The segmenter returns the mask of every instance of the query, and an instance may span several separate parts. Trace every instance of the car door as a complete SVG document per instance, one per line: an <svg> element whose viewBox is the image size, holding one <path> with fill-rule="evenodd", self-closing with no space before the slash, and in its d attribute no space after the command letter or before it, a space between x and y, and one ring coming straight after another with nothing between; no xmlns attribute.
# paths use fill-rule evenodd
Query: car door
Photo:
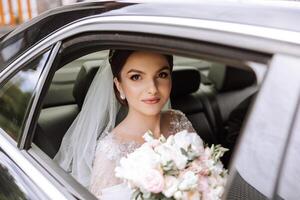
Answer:
<svg viewBox="0 0 300 200"><path fill-rule="evenodd" d="M1 185L0 190L0 199L12 200L21 199L19 200L32 199L36 200L43 199L48 199L45 193L30 179L30 175L25 173L14 161L12 157L8 156L8 154L0 147L0 181Z"/></svg>
<svg viewBox="0 0 300 200"><path fill-rule="evenodd" d="M298 57L287 55L275 55L272 59L268 71L261 89L251 110L251 114L248 118L247 122L244 127L244 131L237 150L235 158L231 166L231 177L228 186L228 193L227 197L230 199L282 199L299 199L299 193L297 190L299 178L299 170L295 168L298 159L295 155L295 150L299 148L296 146L299 129L296 118L299 105L300 85L300 70L299 65L300 61ZM296 140L291 140L292 136Z"/></svg>
<svg viewBox="0 0 300 200"><path fill-rule="evenodd" d="M175 53L192 57L201 57L218 61L232 63L244 66L246 62L251 61L267 64L270 58L270 56L260 52L250 51L246 49L233 48L229 46L219 45L216 39L215 43L206 43L198 34L201 30L193 28L189 29L185 27L178 26L165 26L162 24L155 26L154 22L147 30L147 25L143 26L139 31L127 34L123 32L130 22L116 26L112 23L111 27L109 22L104 26L96 20L102 21L96 18L94 19L88 19L85 26L84 19L77 28L76 23L65 29L71 29L72 31L61 30L39 44L40 48L48 42L51 44L57 42L57 51L61 46L58 44L62 41L63 45L60 51L61 55L57 57L53 57L48 69L45 73L44 82L39 88L32 110L29 114L31 118L27 124L27 134L22 137L19 148L26 149L25 153L27 157L35 163L37 168L44 172L45 176L52 178L54 183L60 185L63 191L70 193L78 198L85 199L96 199L81 186L70 176L56 165L36 144L32 143L33 134L34 134L43 99L48 86L56 68L59 67L58 63L64 60L58 60L62 58L71 59L74 51L76 59L82 54L88 53L89 47L95 47L105 49L121 47L126 48L138 48L171 53ZM253 154L254 150L249 152L248 147L254 147L258 145L247 145L247 143L253 144L254 139L250 136L252 132L257 132L262 129L254 124L261 121L259 110L261 111L260 107L264 107L266 111L271 111L269 102L273 99L272 94L269 98L270 92L263 92L257 96L257 103L253 107L253 111L250 116L248 125L245 128L245 136L241 143L243 147L237 151L237 160L233 168L236 168L238 172L242 172L240 165L245 167L246 171L248 170L245 160L248 156ZM262 87L263 91L268 91L275 79L266 79L266 84ZM255 167L261 166L258 161L263 162L258 158L251 164ZM186 34L184 39L178 36L178 30ZM280 161L280 157L275 156L276 164L271 166L276 166ZM156 30L156 35L148 35L152 30ZM274 179L266 179L264 184L268 184ZM278 155L282 154L282 148L279 148ZM276 168L272 173L272 177L277 173ZM133 22L131 27L139 28ZM261 148L265 144L259 140ZM255 155L259 155L262 150L258 150ZM113 32L100 32L107 29ZM260 176L258 173L258 177L263 178L264 173ZM229 183L229 191L233 183ZM260 191L265 197L265 191ZM193 39L187 36L192 34ZM255 179L256 175L254 172L253 176ZM118 27L122 31L117 31ZM236 177L233 173L232 178ZM80 51L77 55L76 51ZM277 92L278 97L280 91ZM255 109L256 105L259 109ZM284 133L282 137L286 137ZM275 186L271 186L271 190Z"/></svg>
<svg viewBox="0 0 300 200"><path fill-rule="evenodd" d="M287 89L294 93L294 97L292 106L294 110L293 114L292 114L288 137L286 140L286 145L283 152L282 156L282 160L278 174L275 190L274 198L279 200L283 199L296 200L300 198L300 187L299 183L300 179L300 172L299 167L300 159L299 155L300 149L300 111L300 98L299 94L300 88L298 83L300 78L299 65L300 61L299 57L287 57L286 55L284 61L290 65L293 65L295 75L288 75L293 80L289 80L289 84L291 84Z"/></svg>
<svg viewBox="0 0 300 200"><path fill-rule="evenodd" d="M27 151L23 148L24 136L28 132L29 124L32 119L32 112L36 103L36 99L39 95L41 87L44 84L45 76L48 72L49 66L56 54L58 49L51 45L39 51L27 52L10 64L6 69L1 72L0 81L0 103L1 107L0 114L0 126L1 170L1 175L11 187L2 187L1 195L8 199L14 199L18 198L25 199L65 199L68 194L59 189L55 186L55 181L50 179L43 174L41 170L37 169L38 165L33 158L28 156ZM72 199L71 194L68 199ZM1 185L6 183L2 181Z"/></svg>
<svg viewBox="0 0 300 200"><path fill-rule="evenodd" d="M26 120L26 115L30 109L35 89L37 85L43 69L50 54L50 49L47 49L31 61L28 62L17 71L12 73L9 78L1 82L0 93L0 140L0 174L1 180L0 199L48 199L47 195L42 191L32 179L33 174L29 174L21 169L25 166L18 166L26 163L22 164L16 160L16 153L21 154L17 148L18 141L22 134L22 130L24 129L24 123Z"/></svg>

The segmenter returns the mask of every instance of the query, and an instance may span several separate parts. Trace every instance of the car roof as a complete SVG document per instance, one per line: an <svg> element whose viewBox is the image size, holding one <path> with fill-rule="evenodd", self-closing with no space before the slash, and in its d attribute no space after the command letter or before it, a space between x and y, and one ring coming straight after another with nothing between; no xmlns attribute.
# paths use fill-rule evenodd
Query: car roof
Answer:
<svg viewBox="0 0 300 200"><path fill-rule="evenodd" d="M277 5L245 3L235 2L206 2L184 1L184 3L176 2L167 2L128 0L118 1L109 1L81 3L60 7L46 12L38 16L32 20L19 26L13 31L6 35L0 42L0 71L11 62L26 50L45 37L46 37L62 27L79 19L95 15L110 16L114 16L118 15L125 16L133 16L137 15L148 16L152 16L175 17L219 21L267 27L300 32L300 26L297 25L300 18L300 6ZM20 47L16 51L5 57L1 56L6 47L12 46L14 43Z"/></svg>

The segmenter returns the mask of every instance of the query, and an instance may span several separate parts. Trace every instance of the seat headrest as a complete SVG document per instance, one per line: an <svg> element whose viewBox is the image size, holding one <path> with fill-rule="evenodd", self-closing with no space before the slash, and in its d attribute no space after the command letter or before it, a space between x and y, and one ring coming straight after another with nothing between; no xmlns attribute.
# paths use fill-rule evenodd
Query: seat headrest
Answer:
<svg viewBox="0 0 300 200"><path fill-rule="evenodd" d="M172 86L171 97L173 97L185 95L190 94L197 91L199 88L201 80L200 72L194 67L181 67L173 70L172 75Z"/></svg>
<svg viewBox="0 0 300 200"><path fill-rule="evenodd" d="M245 88L250 86L256 84L257 79L256 78L255 72L251 69L244 69L231 66L217 65L213 65L215 66L211 66L208 77L213 83L215 87L218 92L224 92L237 90Z"/></svg>
<svg viewBox="0 0 300 200"><path fill-rule="evenodd" d="M100 66L100 63L102 62L96 61L88 61L84 63L79 72L76 79L73 90L73 95L77 104L78 104L79 108L81 109L82 106L86 95L92 81Z"/></svg>

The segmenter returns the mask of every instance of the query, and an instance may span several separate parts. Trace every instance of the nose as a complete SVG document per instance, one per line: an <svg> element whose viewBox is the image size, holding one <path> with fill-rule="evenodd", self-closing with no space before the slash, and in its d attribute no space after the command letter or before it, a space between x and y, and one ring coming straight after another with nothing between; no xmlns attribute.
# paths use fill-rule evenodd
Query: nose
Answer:
<svg viewBox="0 0 300 200"><path fill-rule="evenodd" d="M149 80L148 93L148 94L155 95L156 95L158 91L157 84L155 79L153 80L152 78L150 82Z"/></svg>

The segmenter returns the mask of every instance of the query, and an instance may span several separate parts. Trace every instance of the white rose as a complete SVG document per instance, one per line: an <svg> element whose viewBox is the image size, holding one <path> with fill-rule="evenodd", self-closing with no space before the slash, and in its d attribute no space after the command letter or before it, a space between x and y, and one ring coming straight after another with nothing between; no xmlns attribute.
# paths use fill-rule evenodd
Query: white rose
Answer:
<svg viewBox="0 0 300 200"><path fill-rule="evenodd" d="M191 171L186 171L188 172L185 172L181 178L181 182L179 184L179 189L183 191L187 190L191 190L197 188L198 177Z"/></svg>
<svg viewBox="0 0 300 200"><path fill-rule="evenodd" d="M174 193L174 197L176 200L180 200L183 199L183 192L182 191L178 191Z"/></svg>
<svg viewBox="0 0 300 200"><path fill-rule="evenodd" d="M220 200L223 193L224 189L218 187L214 189L212 189L208 192L204 194L203 195L203 199L206 200Z"/></svg>
<svg viewBox="0 0 300 200"><path fill-rule="evenodd" d="M215 163L214 169L215 173L220 174L224 171L223 165L221 161L217 161L219 162Z"/></svg>
<svg viewBox="0 0 300 200"><path fill-rule="evenodd" d="M174 194L178 189L179 180L173 176L165 176L165 180L164 181L165 183L164 188L162 192L165 196L169 198L173 196Z"/></svg>
<svg viewBox="0 0 300 200"><path fill-rule="evenodd" d="M143 138L145 141L147 143L153 148L161 144L161 141L157 139L155 139L151 131L150 130L146 132L143 136Z"/></svg>

